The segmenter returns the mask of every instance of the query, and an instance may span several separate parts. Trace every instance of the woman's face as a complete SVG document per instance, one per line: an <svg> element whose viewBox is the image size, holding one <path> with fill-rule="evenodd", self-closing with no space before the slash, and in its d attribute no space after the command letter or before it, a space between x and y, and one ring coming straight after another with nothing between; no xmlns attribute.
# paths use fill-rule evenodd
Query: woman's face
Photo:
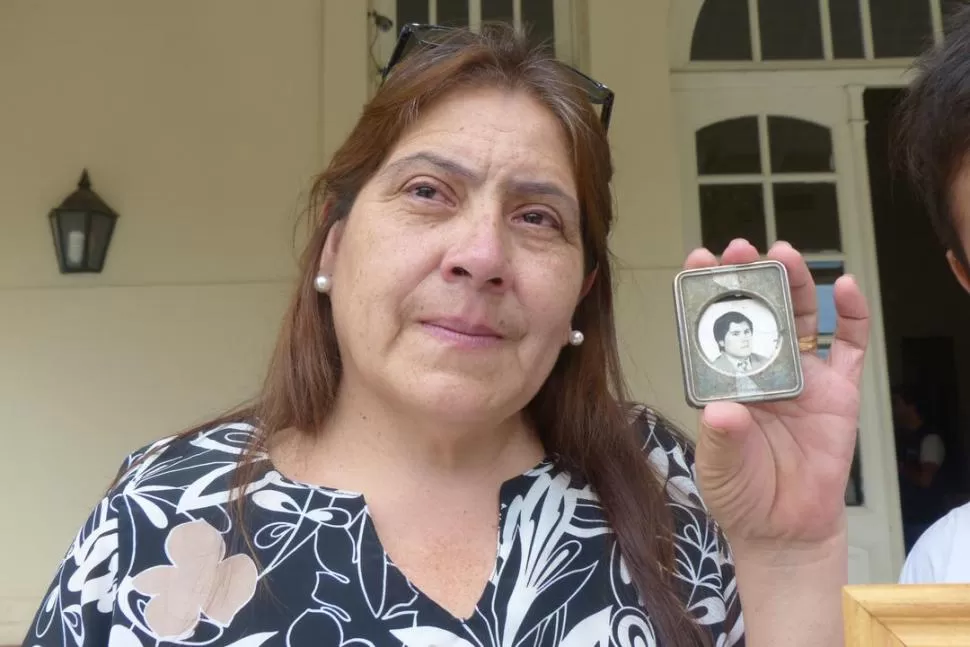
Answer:
<svg viewBox="0 0 970 647"><path fill-rule="evenodd" d="M363 188L348 217L332 230L321 257L320 272L331 275L333 315L344 369L342 388L360 390L396 408L416 409L443 419L484 421L512 416L526 405L542 385L568 340L571 318L584 288L580 212L568 145L559 123L541 104L523 92L494 89L458 90L431 107L401 138L377 173Z"/></svg>

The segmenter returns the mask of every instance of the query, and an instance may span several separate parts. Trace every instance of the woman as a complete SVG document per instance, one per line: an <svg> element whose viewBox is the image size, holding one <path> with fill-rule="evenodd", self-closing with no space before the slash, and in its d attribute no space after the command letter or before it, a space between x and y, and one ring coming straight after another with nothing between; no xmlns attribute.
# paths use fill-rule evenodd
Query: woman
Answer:
<svg viewBox="0 0 970 647"><path fill-rule="evenodd" d="M867 319L865 302L851 278L836 283L839 330L828 363L805 353L806 389L797 401L757 406L723 403L706 408L695 461L689 444L647 409L626 406L616 346L607 238L612 221L607 131L611 99L604 89L525 44L508 29L493 28L478 36L461 30L436 41L422 31L404 32L385 82L317 184L318 216L262 394L255 405L135 453L79 534L44 600L25 644L360 645L833 645L841 641L839 589L847 577L846 526L842 497L852 456ZM792 247L779 243L768 253L789 267L799 335L810 345L816 334L814 285L804 262ZM727 264L754 261L758 251L738 240L722 253ZM712 253L699 249L686 260L688 268L717 264ZM590 98L605 104L598 116Z"/></svg>

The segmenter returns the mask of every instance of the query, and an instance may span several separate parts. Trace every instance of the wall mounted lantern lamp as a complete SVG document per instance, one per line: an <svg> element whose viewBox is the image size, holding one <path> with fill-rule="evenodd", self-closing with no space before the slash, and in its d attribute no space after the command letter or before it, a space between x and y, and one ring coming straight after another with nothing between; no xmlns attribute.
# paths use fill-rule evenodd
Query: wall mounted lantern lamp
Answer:
<svg viewBox="0 0 970 647"><path fill-rule="evenodd" d="M64 200L61 205L51 210L49 215L55 249L61 273L98 273L102 271L114 228L118 215L92 190L88 171L84 170L80 179L77 189Z"/></svg>

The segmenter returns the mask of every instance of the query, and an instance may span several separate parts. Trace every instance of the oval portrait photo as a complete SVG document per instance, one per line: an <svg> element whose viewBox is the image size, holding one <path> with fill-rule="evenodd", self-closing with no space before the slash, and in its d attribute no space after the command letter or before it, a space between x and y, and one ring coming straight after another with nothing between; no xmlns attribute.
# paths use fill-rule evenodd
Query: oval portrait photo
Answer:
<svg viewBox="0 0 970 647"><path fill-rule="evenodd" d="M758 372L770 364L776 357L780 343L779 325L773 312L764 302L750 295L719 300L709 305L702 313L698 322L698 336L701 349L712 367L723 373L731 375L747 375Z"/></svg>

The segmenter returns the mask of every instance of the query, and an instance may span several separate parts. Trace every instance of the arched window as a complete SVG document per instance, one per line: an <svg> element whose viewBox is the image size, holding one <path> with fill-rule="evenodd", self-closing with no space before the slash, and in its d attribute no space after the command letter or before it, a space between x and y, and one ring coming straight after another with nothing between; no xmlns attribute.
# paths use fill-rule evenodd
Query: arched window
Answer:
<svg viewBox="0 0 970 647"><path fill-rule="evenodd" d="M697 13L691 40L690 62L715 62L826 61L910 58L919 54L940 37L944 18L964 0L704 0Z"/></svg>
<svg viewBox="0 0 970 647"><path fill-rule="evenodd" d="M831 134L826 126L791 117L771 115L752 115L716 122L697 130L695 137L699 189L702 244L711 249L723 249L733 237L744 236L760 249L765 249L776 240L786 240L805 252L824 254L840 253L842 249L836 193L836 179Z"/></svg>

